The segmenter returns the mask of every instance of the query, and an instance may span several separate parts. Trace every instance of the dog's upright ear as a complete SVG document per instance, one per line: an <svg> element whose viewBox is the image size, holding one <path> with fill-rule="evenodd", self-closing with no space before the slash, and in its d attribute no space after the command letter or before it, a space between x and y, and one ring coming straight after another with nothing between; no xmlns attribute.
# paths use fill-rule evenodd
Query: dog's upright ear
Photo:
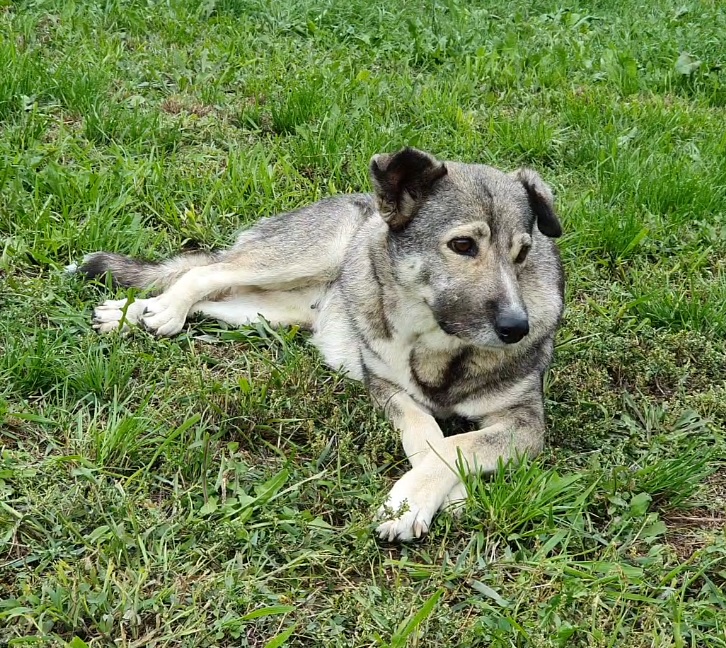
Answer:
<svg viewBox="0 0 726 648"><path fill-rule="evenodd" d="M382 217L393 231L402 231L416 214L433 189L437 181L448 173L445 165L429 154L410 147L393 154L382 154L374 156L370 163L370 173Z"/></svg>
<svg viewBox="0 0 726 648"><path fill-rule="evenodd" d="M554 208L554 200L552 192L548 186L533 169L523 168L516 172L516 177L523 185L527 193L530 207L536 219L539 230L548 237L556 238L562 235L562 229Z"/></svg>

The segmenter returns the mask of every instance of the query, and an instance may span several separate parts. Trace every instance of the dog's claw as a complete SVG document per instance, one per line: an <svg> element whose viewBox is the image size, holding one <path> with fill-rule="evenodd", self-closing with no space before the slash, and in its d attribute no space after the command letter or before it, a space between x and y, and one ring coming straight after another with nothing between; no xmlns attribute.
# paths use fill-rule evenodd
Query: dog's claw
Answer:
<svg viewBox="0 0 726 648"><path fill-rule="evenodd" d="M430 526L430 520L428 521L424 518L419 518L417 513L408 512L402 514L399 518L385 521L378 525L376 530L380 538L385 541L392 542L404 542L419 539L428 533Z"/></svg>

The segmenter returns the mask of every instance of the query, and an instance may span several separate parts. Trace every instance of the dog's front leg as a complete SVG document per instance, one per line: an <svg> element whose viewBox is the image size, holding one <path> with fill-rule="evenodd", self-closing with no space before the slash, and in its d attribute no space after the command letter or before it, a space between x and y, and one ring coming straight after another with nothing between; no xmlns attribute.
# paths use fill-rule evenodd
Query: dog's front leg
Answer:
<svg viewBox="0 0 726 648"><path fill-rule="evenodd" d="M417 468L431 454L441 451L445 440L440 427L432 415L399 387L384 380L369 376L368 385L370 393L401 435L402 446L413 468ZM411 506L403 490L395 486L385 505L378 512L378 518L390 518L401 512L401 519L383 522L379 528L379 533L385 538L383 528L389 528L391 539L398 536L398 532L391 527L406 527L412 535L403 535L400 539L409 539L426 533L431 519L441 505L437 503L430 512L426 506ZM458 479L453 487L445 494L445 504L462 499L466 494L462 484Z"/></svg>
<svg viewBox="0 0 726 648"><path fill-rule="evenodd" d="M417 466L426 456L431 448L443 441L444 437L439 425L431 414L400 388L382 379L371 378L368 383L369 391L376 402L384 411L387 417L400 433L403 447L406 455L413 467Z"/></svg>
<svg viewBox="0 0 726 648"><path fill-rule="evenodd" d="M495 472L500 459L506 463L527 454L534 456L541 450L544 433L543 418L534 411L530 417L520 411L517 416L490 417L488 426L476 431L447 438L432 448L423 460L396 482L384 507L388 519L380 524L377 530L382 539L404 541L419 537L427 532L434 514L446 504L447 496L460 482L460 473Z"/></svg>

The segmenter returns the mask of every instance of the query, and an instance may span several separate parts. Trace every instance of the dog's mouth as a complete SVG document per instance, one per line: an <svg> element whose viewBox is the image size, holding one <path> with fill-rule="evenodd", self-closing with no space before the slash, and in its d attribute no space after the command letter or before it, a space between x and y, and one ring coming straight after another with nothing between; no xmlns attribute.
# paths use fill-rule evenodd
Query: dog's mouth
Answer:
<svg viewBox="0 0 726 648"><path fill-rule="evenodd" d="M436 321L441 330L448 335L453 336L457 336L457 332L455 328L449 323L443 320L437 318Z"/></svg>
<svg viewBox="0 0 726 648"><path fill-rule="evenodd" d="M457 337L459 336L459 331L457 331L456 327L446 320L438 316L436 310L432 304L425 297L423 300L426 305L430 310L436 323L441 330L445 333L450 336Z"/></svg>
<svg viewBox="0 0 726 648"><path fill-rule="evenodd" d="M447 335L469 344L483 348L488 348L497 349L508 346L495 335L487 335L486 331L488 327L480 322L478 327L473 328L461 322L453 322L437 315L432 307L434 319L439 328Z"/></svg>
<svg viewBox="0 0 726 648"><path fill-rule="evenodd" d="M482 331L478 334L473 334L470 330L462 329L447 321L442 319L436 318L436 322L440 329L446 334L464 342L480 348L496 351L518 347L517 343L506 343L494 334L488 335Z"/></svg>

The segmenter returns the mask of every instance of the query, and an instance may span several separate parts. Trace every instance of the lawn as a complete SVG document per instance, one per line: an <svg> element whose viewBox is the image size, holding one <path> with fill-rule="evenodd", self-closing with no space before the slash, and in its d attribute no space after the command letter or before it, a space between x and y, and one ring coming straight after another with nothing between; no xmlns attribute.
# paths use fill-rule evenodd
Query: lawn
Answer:
<svg viewBox="0 0 726 648"><path fill-rule="evenodd" d="M469 646L725 648L726 640L726 8L716 0L593 0L589 2L405 0L33 0L0 2L0 643L15 646L231 646L420 647ZM91 309L114 289L63 274L64 266L99 248L160 259L178 250L228 245L240 226L334 193L367 190L369 157L410 143L446 159L537 169L554 188L566 234L560 241L568 276L567 309L546 388L549 433L545 453L536 460L469 483L469 503L459 518L441 515L424 541L401 547L378 542L371 517L406 463L396 435L359 386L325 367L302 331L261 326L230 330L213 320L195 320L176 338L158 340L144 332L98 337L91 328Z"/></svg>

